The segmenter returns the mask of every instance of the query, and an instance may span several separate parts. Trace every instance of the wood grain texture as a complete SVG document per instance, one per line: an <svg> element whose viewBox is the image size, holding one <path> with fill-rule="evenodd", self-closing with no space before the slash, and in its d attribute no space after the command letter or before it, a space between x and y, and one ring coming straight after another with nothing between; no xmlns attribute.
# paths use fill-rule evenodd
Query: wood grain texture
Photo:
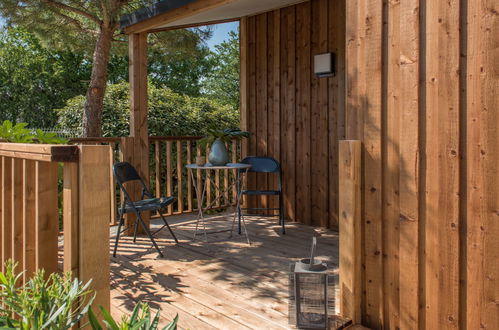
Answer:
<svg viewBox="0 0 499 330"><path fill-rule="evenodd" d="M2 249L1 253L2 259L2 270L4 270L4 262L12 257L12 242L11 238L12 226L12 158L2 157L2 199L1 203L2 209L2 217L1 232L2 236L1 240L2 244Z"/></svg>
<svg viewBox="0 0 499 330"><path fill-rule="evenodd" d="M420 105L419 94L420 41L419 0L401 2L398 17L395 21L396 26L399 30L400 43L398 50L399 71L399 87L394 83L394 88L399 88L399 105L400 109L399 122L399 189L400 193L399 200L400 211L395 215L398 219L400 228L399 241L399 267L405 271L399 273L399 302L400 306L399 317L400 328L417 328L419 321L419 268L420 264L419 257L419 198L420 192L419 169L420 161L419 148L420 130L419 109Z"/></svg>
<svg viewBox="0 0 499 330"><path fill-rule="evenodd" d="M384 60L385 74L383 81L383 91L384 103L382 125L386 126L382 131L382 141L384 148L382 146L383 196L383 215L382 213L384 267L383 271L384 301L384 315L385 327L392 329L400 328L399 316L400 300L399 293L400 289L399 280L399 273L392 271L399 268L400 230L400 166L400 120L401 98L399 86L401 82L400 71L400 41L401 37L400 28L400 2L388 2L385 7L387 26L384 34L386 47Z"/></svg>
<svg viewBox="0 0 499 330"><path fill-rule="evenodd" d="M336 73L334 77L328 78L328 96L328 165L329 193L328 191L329 201L328 205L329 209L329 228L338 228L339 219L338 208L339 189L338 186L338 140L345 139L345 56L346 30L345 32L346 22L342 18L338 23L338 13L345 13L345 1L333 1L328 4L329 8L328 13L328 49L336 54Z"/></svg>
<svg viewBox="0 0 499 330"><path fill-rule="evenodd" d="M149 170L149 153L148 124L147 120L148 108L147 73L147 33L129 34L129 70L130 92L130 136L132 139L128 141L134 146L129 149L133 156L130 159L131 164L135 167L139 174L144 180L148 188L150 184L149 179L150 168ZM132 192L133 198L140 199L141 190L135 184ZM142 216L147 225L150 216L150 212L143 212ZM140 228L138 232L143 232Z"/></svg>
<svg viewBox="0 0 499 330"><path fill-rule="evenodd" d="M459 266L459 153L459 31L453 27L459 26L459 1L449 1L447 2L430 2L426 4L427 25L426 82L426 126L427 138L426 149L427 165L426 180L427 184L426 201L426 216L425 240L426 246L425 275L426 297L425 320L427 328L457 328L459 320L458 308L459 304Z"/></svg>
<svg viewBox="0 0 499 330"><path fill-rule="evenodd" d="M310 159L311 163L310 172L311 180L310 184L311 188L311 214L309 217L314 224L324 227L329 226L329 199L328 195L329 191L328 186L329 180L328 161L328 135L333 133L329 130L328 123L328 79L312 76L311 84L310 121L310 131L314 133L310 137ZM312 22L315 22L311 26L311 54L312 56L310 65L313 69L314 55L325 53L329 51L328 36L328 21L329 1L326 0L312 1L311 16Z"/></svg>
<svg viewBox="0 0 499 330"><path fill-rule="evenodd" d="M84 282L92 279L91 288L97 293L94 302L94 306L102 306L108 310L110 305L110 284L109 280L110 266L108 253L96 253L96 251L104 252L109 250L109 221L108 217L111 205L110 201L109 173L106 166L109 162L109 146L80 146L80 162L78 171L79 193L78 198L79 230L79 279Z"/></svg>
<svg viewBox="0 0 499 330"><path fill-rule="evenodd" d="M345 16L337 14L344 8L344 3L330 0L313 0L243 19L241 34L241 57L244 61L243 72L246 77L247 87L242 91L248 107L244 112L244 125L252 134L247 146L249 155L271 156L280 162L283 170L284 207L287 219L333 228L337 225L338 182L337 177L337 135L341 129L337 125L344 126L344 120L336 117L344 114L344 47ZM326 52L335 52L342 69L335 78L316 78L313 72L313 55ZM249 175L249 188L272 189L277 185L274 177L259 178ZM263 198L261 205L277 207L277 200Z"/></svg>
<svg viewBox="0 0 499 330"><path fill-rule="evenodd" d="M23 195L24 177L23 170L24 172L23 159L13 159L12 164L12 226L11 239L12 245L12 259L22 267L24 254L23 251L24 246L23 241L23 218L24 200Z"/></svg>
<svg viewBox="0 0 499 330"><path fill-rule="evenodd" d="M23 223L23 249L24 253L23 258L23 267L24 273L23 278L25 282L29 279L36 270L36 233L35 235L36 227L36 211L35 207L36 203L36 161L30 160L25 160L23 165L24 169L24 179L23 196L24 200L23 215L22 219Z"/></svg>
<svg viewBox="0 0 499 330"><path fill-rule="evenodd" d="M340 174L339 186L341 192L339 202L340 221L339 224L339 239L340 248L339 252L340 270L339 274L340 302L340 311L342 315L351 319L355 323L361 322L362 286L362 231L361 202L361 176L362 172L361 163L361 140L344 140L339 142L339 176Z"/></svg>
<svg viewBox="0 0 499 330"><path fill-rule="evenodd" d="M78 164L64 164L63 183L63 204L64 248L64 271L66 272L71 271L74 277L79 277L79 222L80 218L79 207L79 185Z"/></svg>
<svg viewBox="0 0 499 330"><path fill-rule="evenodd" d="M58 237L59 228L58 219L58 187L57 183L58 177L58 163L37 162L35 171L36 175L35 202L35 247L36 269L44 269L46 276L57 271L58 266L57 261ZM108 181L103 182L109 187Z"/></svg>
<svg viewBox="0 0 499 330"><path fill-rule="evenodd" d="M296 220L306 224L312 224L312 219L311 208L312 202L311 179L311 146L312 142L311 127L311 92L312 88L311 83L311 25L312 19L311 2L304 2L296 6L296 110L296 121L295 125L296 133L296 153L295 157L296 167L295 172L296 177L295 181L296 187L296 207Z"/></svg>
<svg viewBox="0 0 499 330"><path fill-rule="evenodd" d="M497 15L491 14L499 12L498 2L485 0L473 2L469 0L466 5L466 16L464 23L468 27L467 38L462 41L462 51L466 56L463 64L467 68L463 89L466 110L463 123L466 134L465 156L466 174L466 199L462 203L462 211L466 213L466 228L460 232L467 236L462 244L461 267L462 277L460 314L461 316L460 329L493 329L499 325L499 306L495 302L499 301L499 263L489 261L499 259L499 245L496 238L499 233L499 223L498 219L499 201L498 194L499 176L497 164L499 163L499 135L496 128L499 123L498 107L497 90L499 75L497 37L499 26Z"/></svg>
<svg viewBox="0 0 499 330"><path fill-rule="evenodd" d="M296 32L295 23L296 7L288 7L281 10L281 38L280 42L281 46L281 94L282 98L281 107L281 123L282 127L281 132L281 158L283 177L283 197L285 213L289 219L295 219L296 199L295 193L296 191L295 171L296 137L295 129L296 121L296 100L295 96L296 80L296 71L295 67L296 55Z"/></svg>
<svg viewBox="0 0 499 330"><path fill-rule="evenodd" d="M267 13L256 16L256 60L256 133L256 149L254 155L263 156L267 156L268 128L268 85L267 81L268 75L267 69L268 65L267 52ZM260 196L248 196L248 199L256 198L256 207L266 208L268 204L268 196ZM267 187L267 175L263 174L256 174L256 187Z"/></svg>

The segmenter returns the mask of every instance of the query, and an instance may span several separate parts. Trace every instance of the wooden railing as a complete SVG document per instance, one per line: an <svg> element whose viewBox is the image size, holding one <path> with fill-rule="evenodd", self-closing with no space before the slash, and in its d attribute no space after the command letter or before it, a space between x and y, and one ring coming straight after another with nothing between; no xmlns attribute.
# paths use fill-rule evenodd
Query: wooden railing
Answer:
<svg viewBox="0 0 499 330"><path fill-rule="evenodd" d="M157 195L175 196L178 201L166 209L166 215L174 215L192 212L197 210L199 206L196 197L191 175L185 167L186 164L194 163L196 156L203 156L207 158L209 148L198 143L201 137L197 136L150 136L149 140L150 148L150 176L149 180L151 191ZM213 181L225 191L229 186L229 176L235 175L226 171L218 170L213 173L196 172L196 181L200 183L207 179L207 187L204 207L210 205L216 198L219 191L213 187L210 178L214 174ZM114 162L123 160L122 146L124 138L114 137L105 137L101 138L84 138L72 139L70 143L88 145L111 145L111 154L109 166L110 170ZM117 206L122 198L121 194L111 174L110 179L111 192L112 209L110 217L112 226L116 223ZM221 209L229 207L235 203L236 193L235 189L230 189L214 204L213 209ZM241 146L239 141L234 140L227 145L233 163L240 160ZM203 177L208 174L208 178Z"/></svg>
<svg viewBox="0 0 499 330"><path fill-rule="evenodd" d="M344 140L339 142L339 212L340 216L339 223L339 256L340 310L341 314L353 320L354 324L361 323L362 280L363 274L361 245L362 241L361 194L361 141L355 140Z"/></svg>
<svg viewBox="0 0 499 330"><path fill-rule="evenodd" d="M108 225L110 209L109 162L109 146L70 146L0 143L0 233L1 263L3 268L6 260L12 259L18 264L17 271L24 271L24 282L38 269L44 269L47 274L60 271L59 264L59 252L61 248L59 240L59 229L63 228L63 270L72 272L74 276L86 282L92 278L92 288L96 293L95 304L109 308L110 301L109 266L109 229ZM59 210L58 199L61 187L63 197L63 226L59 222ZM62 188L59 184L58 174L61 167L63 171Z"/></svg>

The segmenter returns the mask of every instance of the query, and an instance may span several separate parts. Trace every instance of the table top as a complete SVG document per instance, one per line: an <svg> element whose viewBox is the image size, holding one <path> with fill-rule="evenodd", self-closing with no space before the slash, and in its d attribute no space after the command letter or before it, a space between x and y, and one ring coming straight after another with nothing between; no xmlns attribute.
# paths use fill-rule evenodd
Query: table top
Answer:
<svg viewBox="0 0 499 330"><path fill-rule="evenodd" d="M209 170L230 169L248 169L252 167L253 166L249 164L237 163L227 163L226 165L222 166L216 166L212 165L208 162L207 164L200 166L196 164L188 164L184 167L191 169L200 169Z"/></svg>

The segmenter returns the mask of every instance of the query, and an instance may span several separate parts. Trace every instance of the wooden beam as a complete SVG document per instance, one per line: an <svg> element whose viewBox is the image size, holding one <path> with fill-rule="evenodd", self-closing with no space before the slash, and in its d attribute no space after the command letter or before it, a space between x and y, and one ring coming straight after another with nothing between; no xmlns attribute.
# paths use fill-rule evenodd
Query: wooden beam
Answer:
<svg viewBox="0 0 499 330"><path fill-rule="evenodd" d="M128 160L137 170L149 187L149 150L148 127L147 117L148 109L147 78L147 33L129 35L129 73L131 101L130 126L130 145L128 149ZM136 199L140 199L140 188L136 184L131 190L132 198ZM149 216L148 212L144 212L143 216L145 221L148 222Z"/></svg>
<svg viewBox="0 0 499 330"><path fill-rule="evenodd" d="M78 148L75 146L60 145L40 144L3 143L0 143L0 156L25 159L49 162L74 162L78 160Z"/></svg>
<svg viewBox="0 0 499 330"><path fill-rule="evenodd" d="M79 199L78 192L79 188L78 183L78 164L68 163L64 165L63 201L64 240L64 271L66 272L71 271L74 277L79 277L79 248L78 244L79 232L79 210L78 205Z"/></svg>
<svg viewBox="0 0 499 330"><path fill-rule="evenodd" d="M78 172L78 182L79 190L78 203L79 225L78 231L79 239L79 262L79 279L84 282L92 280L91 289L95 291L96 295L93 306L102 306L108 310L110 305L110 286L109 275L110 271L109 248L109 236L110 192L109 178L110 174L108 169L109 159L109 146L80 146L81 156ZM71 175L75 174L74 169L70 169ZM103 253L95 253L99 250Z"/></svg>
<svg viewBox="0 0 499 330"><path fill-rule="evenodd" d="M54 162L37 162L35 173L36 177L35 190L35 222L35 249L36 269L44 269L47 278L51 273L57 272L58 264L57 256L58 246L58 233L59 229L58 220L58 163Z"/></svg>
<svg viewBox="0 0 499 330"><path fill-rule="evenodd" d="M222 19L213 21L196 23L182 25L178 25L160 28L154 29L147 31L149 33L156 33L174 30L185 29L197 27L207 26L220 24L240 21L243 18L232 18L228 19Z"/></svg>
<svg viewBox="0 0 499 330"><path fill-rule="evenodd" d="M124 34L132 34L145 32L156 29L169 23L212 9L232 2L233 0L199 0L163 13L129 26L124 29Z"/></svg>
<svg viewBox="0 0 499 330"><path fill-rule="evenodd" d="M240 20L240 126L243 131L248 131L248 110L249 94L248 87L249 89L248 58L248 19L245 17ZM247 139L243 139L242 144L241 157L243 158L248 155L248 143Z"/></svg>
<svg viewBox="0 0 499 330"><path fill-rule="evenodd" d="M361 204L361 142L358 140L344 140L339 142L339 211L340 215L339 228L339 235L340 239L339 244L340 268L339 272L340 294L340 310L342 315L352 319L354 323L359 323L361 319L362 283L362 231Z"/></svg>

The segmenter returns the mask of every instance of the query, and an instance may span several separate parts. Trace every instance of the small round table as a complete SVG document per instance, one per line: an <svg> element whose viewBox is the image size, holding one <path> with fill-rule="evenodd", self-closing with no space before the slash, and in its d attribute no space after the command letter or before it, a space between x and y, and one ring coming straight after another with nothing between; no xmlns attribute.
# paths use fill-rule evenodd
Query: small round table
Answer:
<svg viewBox="0 0 499 330"><path fill-rule="evenodd" d="M243 188L244 182L242 174L246 175L252 166L253 165L238 163L229 163L223 166L215 166L208 163L202 166L195 164L189 164L184 167L190 170L193 184L194 185L198 202L198 215L196 223L196 227L193 240L196 238L199 222L202 221L205 239L207 242L207 234L231 231L231 237L237 214L240 208L241 194ZM204 211L211 208L222 197L225 192L228 192L232 187L237 189L235 210L233 219L231 229L208 232L206 230L206 223L204 217ZM202 207L206 193L206 189L208 180L205 180L203 186L202 191L199 190L196 178L194 174L195 170L215 171L216 170L236 170L237 175L231 180L225 189L221 187L214 181L213 176L209 176L209 180L218 192L215 199L205 208ZM251 244L249 238L245 223L244 216L241 214L241 218L248 244ZM238 222L239 230L239 234L241 231L241 221Z"/></svg>

